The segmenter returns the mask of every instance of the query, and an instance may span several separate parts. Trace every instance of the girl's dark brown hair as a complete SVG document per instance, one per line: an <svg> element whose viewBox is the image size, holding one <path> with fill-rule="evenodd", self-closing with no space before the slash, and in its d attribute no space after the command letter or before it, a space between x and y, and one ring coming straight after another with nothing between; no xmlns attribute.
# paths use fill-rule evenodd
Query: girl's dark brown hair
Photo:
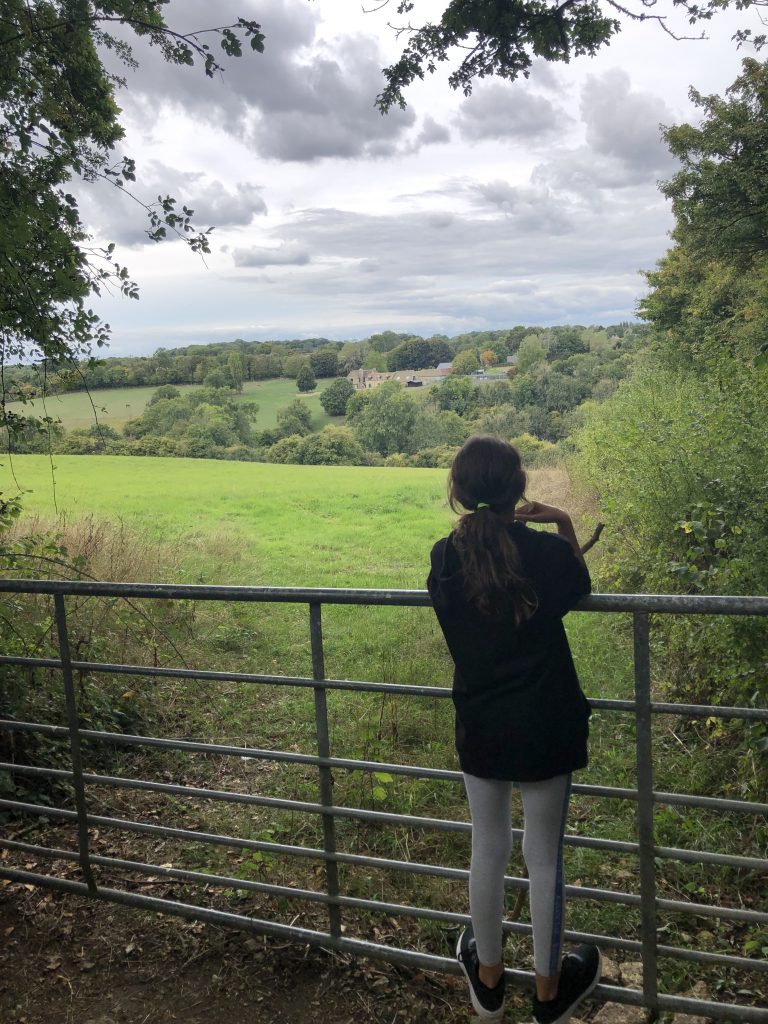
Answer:
<svg viewBox="0 0 768 1024"><path fill-rule="evenodd" d="M527 481L519 453L513 446L491 435L477 435L468 439L454 458L449 475L448 495L451 508L462 515L454 529L453 538L462 563L468 599L482 613L494 619L513 619L516 626L528 619L536 609L537 598L529 582L523 575L519 553L509 528L512 512L524 494Z"/></svg>

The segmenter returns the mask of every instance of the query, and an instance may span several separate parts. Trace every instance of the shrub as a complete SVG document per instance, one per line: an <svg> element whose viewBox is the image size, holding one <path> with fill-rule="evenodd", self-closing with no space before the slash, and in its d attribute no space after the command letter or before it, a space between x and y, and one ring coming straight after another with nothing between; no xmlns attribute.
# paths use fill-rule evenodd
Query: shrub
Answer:
<svg viewBox="0 0 768 1024"><path fill-rule="evenodd" d="M298 454L303 438L301 435L295 434L282 438L266 451L265 456L266 460L271 463L295 463L299 462Z"/></svg>
<svg viewBox="0 0 768 1024"><path fill-rule="evenodd" d="M759 594L768 590L768 481L765 470L765 453L768 448L768 373L733 362L714 379L664 370L655 364L643 369L604 404L585 406L585 426L574 436L577 449L574 465L577 475L591 486L601 517L607 525L603 547L603 562L615 586L628 591L692 593ZM754 620L737 618L672 620L663 616L658 629L665 632L669 651L665 660L668 682L676 695L704 703L738 703L765 697L764 627Z"/></svg>
<svg viewBox="0 0 768 1024"><path fill-rule="evenodd" d="M316 380L315 375L310 365L304 364L298 372L296 379L297 387L300 392L305 393L314 391L316 387Z"/></svg>
<svg viewBox="0 0 768 1024"><path fill-rule="evenodd" d="M559 460L558 447L549 441L539 439L529 433L524 433L515 437L510 438L510 442L519 452L524 465L530 467L548 466Z"/></svg>

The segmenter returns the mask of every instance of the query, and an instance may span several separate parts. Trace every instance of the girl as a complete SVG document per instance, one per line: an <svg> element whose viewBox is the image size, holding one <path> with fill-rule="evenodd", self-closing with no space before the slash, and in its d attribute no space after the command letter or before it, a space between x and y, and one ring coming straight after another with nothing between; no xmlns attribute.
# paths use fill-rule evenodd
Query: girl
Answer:
<svg viewBox="0 0 768 1024"><path fill-rule="evenodd" d="M591 589L590 577L569 516L563 510L536 502L519 506L527 480L517 449L493 436L472 436L455 456L449 476L450 507L462 514L451 535L434 544L427 587L455 666L453 696L456 713L456 746L468 796L473 828L469 889L471 924L460 936L456 954L468 982L473 1008L484 1021L500 1020L504 1006L504 974L501 959L505 872L511 850L510 800L513 782L521 789L525 823L522 851L528 868L536 986L532 1012L538 1024L563 1024L600 978L601 957L597 947L584 945L560 961L564 916L562 848L572 771L586 766L589 705L580 688L561 618ZM557 534L528 529L527 522L556 524Z"/></svg>

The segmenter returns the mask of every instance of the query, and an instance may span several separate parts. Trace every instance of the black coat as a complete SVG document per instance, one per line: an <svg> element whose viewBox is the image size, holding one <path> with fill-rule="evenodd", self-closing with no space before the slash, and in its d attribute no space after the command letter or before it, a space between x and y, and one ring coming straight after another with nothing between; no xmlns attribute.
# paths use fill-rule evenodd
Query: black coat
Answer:
<svg viewBox="0 0 768 1024"><path fill-rule="evenodd" d="M484 616L467 601L460 558L450 535L437 542L431 552L431 569L427 583L433 605L455 665L453 696L456 713L456 745L462 770L477 777L519 781L539 781L586 766L589 705L580 688L561 618L591 589L589 574L567 541L553 533L536 531L517 521L509 526L517 545L523 570L538 598L538 607L530 619L519 627Z"/></svg>

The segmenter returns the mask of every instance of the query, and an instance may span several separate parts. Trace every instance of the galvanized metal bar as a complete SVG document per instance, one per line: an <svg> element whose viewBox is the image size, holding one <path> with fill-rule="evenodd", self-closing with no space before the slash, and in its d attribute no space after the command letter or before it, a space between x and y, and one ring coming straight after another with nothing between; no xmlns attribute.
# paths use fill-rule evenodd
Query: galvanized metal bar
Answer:
<svg viewBox="0 0 768 1024"><path fill-rule="evenodd" d="M468 869L406 861L336 851L329 853L322 849L249 839L213 833L208 833L99 815L88 815L89 824L127 831L219 846L256 850L275 855L280 854L361 866L383 870L393 870L465 881L469 878ZM586 898L632 906L640 906L640 896L581 886L566 886L566 894L579 898ZM0 799L0 808L4 808L69 821L76 820L76 812L4 799ZM528 889L528 880L505 875L506 887Z"/></svg>
<svg viewBox="0 0 768 1024"><path fill-rule="evenodd" d="M471 825L467 822L399 814L358 808L351 808L335 805L328 807L307 802L191 787L108 776L88 775L84 780L91 784L140 789L177 795L270 807L292 811L321 814L393 824L402 827L420 827L455 832L471 833ZM614 853L636 853L638 848L637 844L589 837L565 836L566 845L604 850ZM51 769L34 766L20 766L11 764L0 764L0 768L23 774L65 778L69 773L60 769ZM523 830L512 829L513 839L522 841Z"/></svg>
<svg viewBox="0 0 768 1024"><path fill-rule="evenodd" d="M708 809L718 811L755 814L761 816L768 815L768 803L761 803L716 797L695 796L684 794L654 791L652 795L653 803Z"/></svg>
<svg viewBox="0 0 768 1024"><path fill-rule="evenodd" d="M330 857L325 850L195 831L96 815L88 815L89 824L122 830L220 846L256 850L274 855L282 854L325 861ZM467 869L346 853L337 851L332 855L334 862L385 870L392 870L464 881L468 880L469 874ZM669 900L658 900L659 907L676 912L763 925L768 924L768 913ZM569 898L581 898L635 907L642 907L642 897L638 894L625 893L582 886L567 885L565 890ZM0 807L65 820L76 820L76 812L15 801L0 799ZM505 887L512 889L528 889L528 880L505 875Z"/></svg>
<svg viewBox="0 0 768 1024"><path fill-rule="evenodd" d="M166 600L170 599L277 603L371 605L429 607L431 603L427 590L402 589L258 587L131 583L119 583L103 581L75 581L4 579L0 581L0 592L143 598ZM768 596L700 595L592 594L582 599L575 609L580 611L623 613L630 612L657 612L675 614L768 615Z"/></svg>
<svg viewBox="0 0 768 1024"><path fill-rule="evenodd" d="M330 767L319 766L319 791L322 814L324 850L327 856L325 864L327 892L330 898L335 901L339 894L338 867L335 858L336 851L335 818L329 811L334 808L333 779ZM325 671L321 605L315 601L309 604L309 619L313 676L315 680L325 680ZM330 736L325 688L316 686L314 690L315 725L318 757L325 759L330 758ZM329 907L329 925L331 936L337 939L341 934L341 911L338 902L330 902Z"/></svg>
<svg viewBox="0 0 768 1024"><path fill-rule="evenodd" d="M148 678L173 678L224 683L238 682L256 684L311 688L321 685L327 689L377 693L392 693L404 696L422 696L448 699L451 695L451 688L414 684L380 683L366 681L326 679L321 680L305 677L121 664L104 662L72 661L73 670L82 672L136 676ZM651 710L655 713L700 718L736 719L750 721L768 721L768 708L737 707L718 705L696 705L665 702L651 702ZM36 668L61 669L62 665L59 659L0 655L0 664ZM590 697L590 703L594 709L634 713L635 701Z"/></svg>
<svg viewBox="0 0 768 1024"><path fill-rule="evenodd" d="M754 871L768 871L768 863L765 858L737 855L732 855L670 847L657 847L655 849L655 857L676 860L687 863L710 864L720 866L731 867L736 869Z"/></svg>
<svg viewBox="0 0 768 1024"><path fill-rule="evenodd" d="M155 678L193 680L223 683L235 682L316 689L321 686L326 689L378 693L395 693L405 696L420 696L446 699L451 697L451 688L411 684L384 683L350 680L319 680L307 677L232 672L90 662L73 662L73 669L93 674L100 673ZM62 664L57 659L29 658L0 656L0 664L10 664L35 668L60 668Z"/></svg>
<svg viewBox="0 0 768 1024"><path fill-rule="evenodd" d="M318 765L325 767L378 772L459 782L461 778L460 772L417 766L343 758L323 758L290 752L185 741L168 740L163 738L110 733L91 730L80 730L80 734L88 739L101 740L114 744L133 745L153 745L196 752L214 753L259 759ZM652 795L654 802L709 809L754 814L762 816L768 814L768 804L654 791ZM637 800L639 791L627 788L576 784L573 788L575 794L596 798L608 798L624 800ZM39 723L29 723L12 720L0 720L0 728L12 731L37 731L50 735L65 735L66 728ZM25 766L7 765L8 770L23 771ZM47 769L35 768L40 773Z"/></svg>
<svg viewBox="0 0 768 1024"><path fill-rule="evenodd" d="M656 948L657 936L654 831L650 672L649 622L647 612L636 612L633 616L633 651L636 712L636 753L638 788L637 821L639 848L640 887L642 897L641 928L644 1004L652 1010L658 1009L657 962Z"/></svg>
<svg viewBox="0 0 768 1024"><path fill-rule="evenodd" d="M92 863L111 869L188 882L204 886L223 887L257 892L302 901L328 903L331 899L327 893L287 886L194 871L91 854ZM414 919L466 924L471 920L469 914L340 895L337 902L342 906L374 913L406 916ZM658 954L678 959L768 974L768 961L668 946L658 946ZM567 930L564 934L565 941L576 943L589 943L633 953L641 952L641 942L606 935ZM31 856L62 860L78 861L77 852L39 846L0 837L0 847L19 851ZM504 921L502 927L504 932L526 936L533 934L531 924Z"/></svg>
<svg viewBox="0 0 768 1024"><path fill-rule="evenodd" d="M164 899L100 886L97 897L106 901L252 932L334 949L362 956L368 956L423 969L454 974L460 969L455 959L391 947L343 936L336 938L324 933ZM758 1008L672 996L660 995L658 999L659 1008L676 1012L705 1015L712 1019L744 1022L748 1024L768 1024L768 1011ZM87 887L81 883L33 873L0 868L0 877L28 884L39 884L55 890L82 895L88 894ZM643 1006L643 995L638 990L598 984L593 993L595 998L631 1005ZM529 988L533 987L533 976L528 972L507 969L505 973L511 981Z"/></svg>
<svg viewBox="0 0 768 1024"><path fill-rule="evenodd" d="M651 701L651 711L656 714L668 714L682 717L701 718L735 719L751 721L768 721L768 709L756 707L738 707L719 705L698 705L670 702L659 702Z"/></svg>
<svg viewBox="0 0 768 1024"><path fill-rule="evenodd" d="M320 804L227 791L222 791L137 779L84 773L83 779L86 784L143 790L217 801L265 806L309 813L329 813L335 816L361 819L404 826L423 827L459 832L471 832L471 824L463 822L337 806L327 809ZM692 863L705 863L745 870L768 871L768 859L665 847L656 847L655 856ZM565 838L566 844L577 847L604 850L615 853L637 853L640 844L570 835ZM31 776L71 779L73 774L67 770L0 762L0 770ZM512 829L513 839L522 841L523 829Z"/></svg>
<svg viewBox="0 0 768 1024"><path fill-rule="evenodd" d="M72 661L72 669L82 672L136 676L151 678L174 678L225 683L230 682L312 688L321 685L327 689L379 693L393 693L405 696L421 696L449 699L452 691L449 687L429 686L414 684L380 683L366 681L326 679L268 674L245 673L83 661ZM708 717L757 721L768 721L768 709L711 705L697 705L662 702L652 702L651 709L654 713L670 714L700 718ZM58 659L0 655L0 664L40 668L60 669L62 665ZM634 701L590 697L590 704L596 709L631 713L635 711Z"/></svg>
<svg viewBox="0 0 768 1024"><path fill-rule="evenodd" d="M80 867L90 894L95 894L97 887L89 859L89 838L86 803L79 730L79 718L71 662L64 594L58 593L54 595L55 616L64 687L72 769L72 781L77 817L79 856Z"/></svg>

